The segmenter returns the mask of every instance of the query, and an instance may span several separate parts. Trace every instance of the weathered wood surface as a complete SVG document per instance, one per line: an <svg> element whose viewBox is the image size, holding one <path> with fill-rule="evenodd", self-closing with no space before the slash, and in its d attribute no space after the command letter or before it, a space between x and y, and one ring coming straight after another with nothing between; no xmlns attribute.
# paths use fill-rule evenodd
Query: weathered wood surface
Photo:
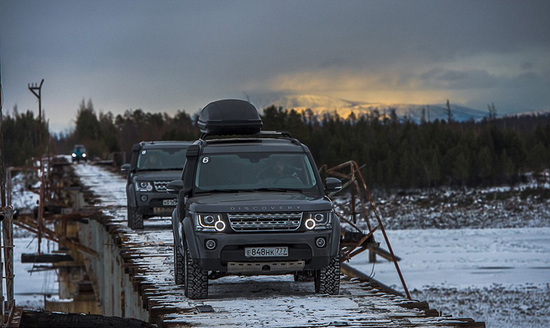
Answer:
<svg viewBox="0 0 550 328"><path fill-rule="evenodd" d="M221 326L278 327L347 326L382 327L485 327L484 323L476 322L472 319L441 316L425 302L412 301L384 290L363 279L342 275L341 294L336 296L315 294L313 282L294 282L292 276L226 277L210 281L209 298L204 300L192 300L185 298L182 287L174 285L171 222L167 219L146 220L145 230L135 231L127 227L124 188L124 179L101 168L81 164L75 170L83 185L93 194L94 206L100 209L102 214L81 227L81 242L97 251L100 259L99 263L89 256L91 275L97 275L98 282L94 286L99 292L98 298L107 315L134 317L154 323L162 327L217 327Z"/></svg>

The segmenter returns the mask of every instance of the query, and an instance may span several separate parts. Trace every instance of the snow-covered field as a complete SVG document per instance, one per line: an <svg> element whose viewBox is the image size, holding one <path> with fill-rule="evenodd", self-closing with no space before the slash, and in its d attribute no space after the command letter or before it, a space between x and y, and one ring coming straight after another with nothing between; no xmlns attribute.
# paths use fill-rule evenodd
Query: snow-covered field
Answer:
<svg viewBox="0 0 550 328"><path fill-rule="evenodd" d="M399 263L412 298L429 302L430 306L443 313L458 317L469 317L486 322L487 327L550 327L550 184L541 185L529 184L518 186L513 190L507 187L473 190L433 190L429 193L416 191L380 197L375 200L395 254L403 259ZM399 290L403 290L393 263L381 260L373 266L365 253L352 259L351 264L378 280ZM377 232L376 239L387 249L381 234Z"/></svg>
<svg viewBox="0 0 550 328"><path fill-rule="evenodd" d="M392 230L388 231L389 240L395 253L402 258L399 264L413 298L428 301L431 307L455 317L471 317L478 321L485 321L488 327L550 327L550 227L542 228L510 228L506 229ZM374 278L399 290L403 290L393 263L383 260L374 265L368 262L368 254L363 254L352 259L351 265L366 273L372 273Z"/></svg>
<svg viewBox="0 0 550 328"><path fill-rule="evenodd" d="M455 191L429 195L419 194L389 197L377 200L394 252L403 259L399 264L413 298L429 302L431 307L455 317L470 317L487 323L487 327L550 327L550 202L543 189L541 197L541 192L494 190L459 192ZM42 294L55 292L55 275L51 272L27 272L33 265L15 263L16 277L16 300L19 305L39 307L42 303ZM393 265L383 259L374 265L368 262L367 254L363 254L352 259L350 264L380 281L397 289L402 288ZM16 238L15 259L19 263L21 252L35 252L36 246L31 237ZM23 204L27 195L22 195L20 200ZM376 235L378 242L383 240Z"/></svg>
<svg viewBox="0 0 550 328"><path fill-rule="evenodd" d="M19 230L19 237L14 238L14 265L15 275L14 282L15 298L17 306L26 308L39 309L44 309L44 297L50 295L56 295L58 291L57 284L57 276L55 271L51 270L44 270L38 265L34 265L30 263L21 263L21 254L26 253L36 253L38 244L37 239L29 234L23 234ZM43 239L41 250L45 253L50 252L57 248L57 244Z"/></svg>

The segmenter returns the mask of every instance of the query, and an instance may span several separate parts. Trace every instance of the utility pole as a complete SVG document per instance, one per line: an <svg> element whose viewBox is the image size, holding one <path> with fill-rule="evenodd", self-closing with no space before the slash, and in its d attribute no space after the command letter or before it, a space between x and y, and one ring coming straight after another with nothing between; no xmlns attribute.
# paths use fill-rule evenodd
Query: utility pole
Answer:
<svg viewBox="0 0 550 328"><path fill-rule="evenodd" d="M40 179L41 183L40 188L39 202L38 215L38 227L37 231L38 247L38 254L41 254L41 239L43 222L44 206L44 188L45 184L44 169L43 159L42 130L42 116L41 95L41 91L44 80L43 78L38 86L36 83L32 84L28 83L28 89L38 98L39 116L38 114L39 120L39 145L40 167Z"/></svg>
<svg viewBox="0 0 550 328"><path fill-rule="evenodd" d="M0 201L1 205L0 210L0 218L5 219L5 210L10 211L6 203L5 180L6 175L5 174L4 159L3 128L2 130L3 122L3 113L2 106L3 100L2 96L3 92L2 88L1 69L1 62L0 64ZM0 324L4 325L5 320L4 313L5 313L4 304L3 280L4 274L4 265L2 261L2 255L0 250L0 314L2 319ZM2 237L1 230L2 223L0 226L0 247L4 245L5 242Z"/></svg>

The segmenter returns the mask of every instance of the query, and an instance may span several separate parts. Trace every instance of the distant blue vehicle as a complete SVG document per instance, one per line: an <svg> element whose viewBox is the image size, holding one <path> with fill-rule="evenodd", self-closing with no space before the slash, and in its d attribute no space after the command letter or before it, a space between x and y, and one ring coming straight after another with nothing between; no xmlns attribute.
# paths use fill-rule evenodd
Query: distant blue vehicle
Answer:
<svg viewBox="0 0 550 328"><path fill-rule="evenodd" d="M72 162L76 162L78 163L82 160L86 162L88 158L87 151L86 153L86 148L82 145L80 144L78 144L74 146L74 149L71 155L72 159Z"/></svg>

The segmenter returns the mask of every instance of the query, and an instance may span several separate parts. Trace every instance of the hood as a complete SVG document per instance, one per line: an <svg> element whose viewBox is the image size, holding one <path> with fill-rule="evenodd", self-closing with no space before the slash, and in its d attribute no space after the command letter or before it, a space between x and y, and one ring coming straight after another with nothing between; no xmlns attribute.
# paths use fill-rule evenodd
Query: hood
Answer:
<svg viewBox="0 0 550 328"><path fill-rule="evenodd" d="M199 194L189 200L189 209L193 212L284 212L307 211L328 211L332 209L331 202L325 197L314 198L297 192L239 192L237 193Z"/></svg>
<svg viewBox="0 0 550 328"><path fill-rule="evenodd" d="M137 171L134 175L134 179L140 181L158 181L160 180L169 181L181 179L182 175L182 170L170 170L168 171Z"/></svg>

